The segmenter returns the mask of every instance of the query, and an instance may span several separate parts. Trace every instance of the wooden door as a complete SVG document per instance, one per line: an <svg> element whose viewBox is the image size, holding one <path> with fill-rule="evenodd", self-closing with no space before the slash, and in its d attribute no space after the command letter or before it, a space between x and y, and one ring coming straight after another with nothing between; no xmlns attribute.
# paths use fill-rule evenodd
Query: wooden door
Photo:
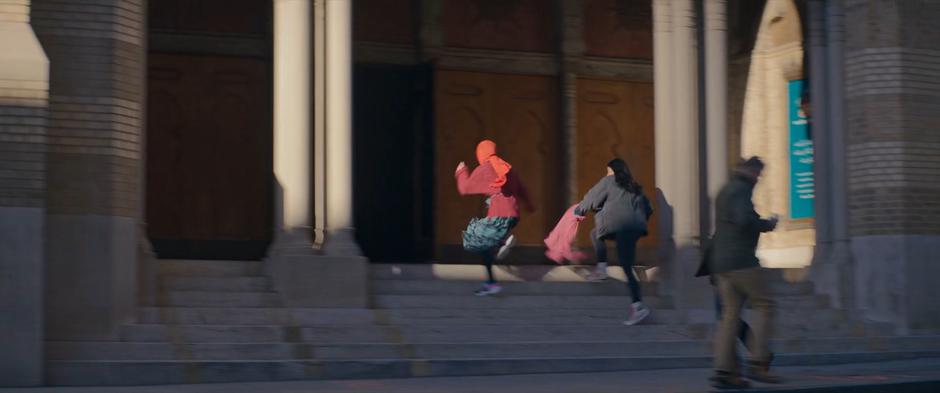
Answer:
<svg viewBox="0 0 940 393"><path fill-rule="evenodd" d="M159 257L256 259L262 257L272 231L272 136L270 84L267 61L252 58L161 54L150 53L149 57L147 147L147 216L148 232Z"/></svg>
<svg viewBox="0 0 940 393"><path fill-rule="evenodd" d="M578 115L577 154L578 189L581 197L606 174L606 163L614 157L622 158L627 162L634 176L643 187L648 198L655 203L656 191L654 166L655 162L653 96L652 83L585 79L579 79L577 111ZM593 217L583 224L578 237L578 245L585 247L591 246L588 234L589 228L593 228ZM656 222L652 221L649 236L641 240L640 247L649 249L655 246Z"/></svg>
<svg viewBox="0 0 940 393"><path fill-rule="evenodd" d="M514 254L515 260L541 260L541 244L557 217L563 196L561 150L557 124L557 102L555 80L549 77L446 71L439 71L436 76L435 88L436 118L435 144L436 148L436 240L439 246L453 250L460 245L462 231L471 217L484 216L486 211L482 197L462 197L457 193L453 173L458 162L464 161L472 167L476 167L475 148L480 140L487 138L496 141L498 154L511 164L526 186L537 210L530 214L524 211L519 225L514 231L524 249ZM461 258L459 253L445 253L446 258Z"/></svg>

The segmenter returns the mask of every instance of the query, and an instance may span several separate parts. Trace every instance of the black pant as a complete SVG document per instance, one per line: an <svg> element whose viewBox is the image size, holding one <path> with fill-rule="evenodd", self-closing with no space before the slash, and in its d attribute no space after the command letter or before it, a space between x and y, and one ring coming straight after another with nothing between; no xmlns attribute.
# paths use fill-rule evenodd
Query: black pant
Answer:
<svg viewBox="0 0 940 393"><path fill-rule="evenodd" d="M598 262L607 262L607 251L606 240L615 240L619 262L622 267L627 278L629 288L633 302L638 302L642 301L640 286L639 282L633 270L636 254L636 244L641 236L638 232L624 231L612 235L598 236L596 227L591 233L591 237L595 250Z"/></svg>
<svg viewBox="0 0 940 393"><path fill-rule="evenodd" d="M493 265L497 254L499 250L502 245L500 244L493 248L482 252L481 253L483 260L484 265L486 269L488 279L487 280L487 284L495 284L496 282L493 272ZM509 229L503 239L503 241L511 235L511 232L518 223L518 219L513 219L510 223Z"/></svg>

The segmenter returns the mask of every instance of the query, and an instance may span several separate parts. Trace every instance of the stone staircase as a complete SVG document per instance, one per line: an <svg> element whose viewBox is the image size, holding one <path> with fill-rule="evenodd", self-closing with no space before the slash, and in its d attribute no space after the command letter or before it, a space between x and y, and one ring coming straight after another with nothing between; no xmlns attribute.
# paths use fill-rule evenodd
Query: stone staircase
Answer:
<svg viewBox="0 0 940 393"><path fill-rule="evenodd" d="M642 325L628 327L621 324L628 304L622 271L614 268L614 278L604 283L586 283L582 277L588 268L543 266L501 267L497 273L506 290L501 296L480 298L471 295L482 280L482 267L469 265L373 265L372 280L373 309L290 309L283 306L269 279L262 274L261 261L160 261L161 295L157 307L141 308L138 323L123 326L120 342L49 342L47 348L49 365L48 380L51 385L126 385L324 379L513 374L709 367L714 309L676 310L674 299L651 282L644 285L645 300L654 312ZM780 304L775 345L780 365L803 365L863 362L940 356L940 337L932 335L898 337L893 335L891 325L851 322L842 312L830 308L827 297L816 295L810 282L788 283L779 277L771 284Z"/></svg>

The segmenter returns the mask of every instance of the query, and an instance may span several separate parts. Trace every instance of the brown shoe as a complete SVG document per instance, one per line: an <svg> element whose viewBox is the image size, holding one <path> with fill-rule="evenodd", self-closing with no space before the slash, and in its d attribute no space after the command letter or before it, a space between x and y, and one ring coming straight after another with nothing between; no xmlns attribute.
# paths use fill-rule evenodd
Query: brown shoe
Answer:
<svg viewBox="0 0 940 393"><path fill-rule="evenodd" d="M747 389L751 386L749 382L741 378L740 376L726 372L721 371L717 371L716 374L709 379L713 387L717 389L727 390L734 389Z"/></svg>
<svg viewBox="0 0 940 393"><path fill-rule="evenodd" d="M751 380L764 383L773 384L779 384L784 382L783 378L777 375L770 373L769 368L769 363L763 362L751 362L745 373L745 377Z"/></svg>

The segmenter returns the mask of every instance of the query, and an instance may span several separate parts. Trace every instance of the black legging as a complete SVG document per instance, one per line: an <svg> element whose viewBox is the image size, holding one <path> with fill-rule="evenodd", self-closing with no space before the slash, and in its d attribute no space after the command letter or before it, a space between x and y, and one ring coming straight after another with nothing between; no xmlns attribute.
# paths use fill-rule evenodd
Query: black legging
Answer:
<svg viewBox="0 0 940 393"><path fill-rule="evenodd" d="M497 254L502 244L501 244L489 250L479 253L482 255L483 261L488 277L487 284L495 284L496 282L493 272L493 265ZM511 231L518 223L518 218L513 218L510 222L508 230L503 240L511 235Z"/></svg>
<svg viewBox="0 0 940 393"><path fill-rule="evenodd" d="M627 278L629 288L633 302L638 302L642 301L640 286L639 282L633 270L633 266L635 261L636 247L637 242L641 236L638 232L624 231L611 235L599 236L596 228L591 232L591 236L598 262L607 262L607 251L606 240L615 239L619 262L622 267Z"/></svg>
<svg viewBox="0 0 940 393"><path fill-rule="evenodd" d="M493 272L493 267L496 251L497 253L498 247L481 253L483 258L484 265L488 276L487 284L495 284L496 282Z"/></svg>

